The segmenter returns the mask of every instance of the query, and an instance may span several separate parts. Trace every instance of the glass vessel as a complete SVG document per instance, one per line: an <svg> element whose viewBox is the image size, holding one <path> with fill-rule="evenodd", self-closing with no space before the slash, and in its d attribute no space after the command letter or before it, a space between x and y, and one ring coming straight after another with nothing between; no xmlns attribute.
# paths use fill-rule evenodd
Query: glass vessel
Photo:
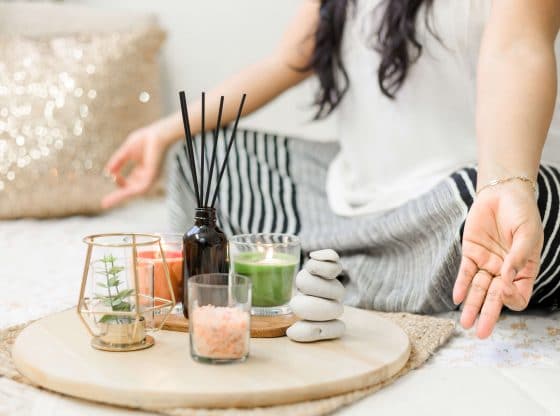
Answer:
<svg viewBox="0 0 560 416"><path fill-rule="evenodd" d="M252 314L264 316L286 314L290 313L289 303L294 291L295 276L299 268L301 251L299 238L295 236L284 234L266 234L255 234L235 235L230 241L230 259L233 272L250 278L252 282Z"/></svg>
<svg viewBox="0 0 560 416"><path fill-rule="evenodd" d="M196 361L207 363L228 363L244 361L249 355L250 332L251 282L247 277L222 273L213 273L193 276L188 281L188 296L190 347L191 357Z"/></svg>
<svg viewBox="0 0 560 416"><path fill-rule="evenodd" d="M155 234L107 234L86 236L83 240L88 246L77 310L84 324L93 337L91 343L94 348L110 351L131 351L151 347L155 340L150 336L146 335L146 331L160 329L175 303L168 267L164 255L160 237ZM155 268L153 260L139 256L142 251L157 252L162 260L161 267L167 287L165 294L158 289L163 283L155 280Z"/></svg>
<svg viewBox="0 0 560 416"><path fill-rule="evenodd" d="M184 234L183 241L183 259L184 263L183 296L183 312L186 318L188 318L188 297L187 282L189 277L202 274L215 273L228 273L228 241L226 236L216 223L216 209L207 207L205 208L197 208L195 212L195 222L193 227Z"/></svg>
<svg viewBox="0 0 560 416"><path fill-rule="evenodd" d="M168 267L174 296L176 303L174 313L182 313L183 285L183 235L178 233L157 233L161 240L164 257ZM158 249L152 249L148 248L140 248L138 253L139 257L151 262L154 264L154 296L169 299L170 295L163 266L163 259Z"/></svg>

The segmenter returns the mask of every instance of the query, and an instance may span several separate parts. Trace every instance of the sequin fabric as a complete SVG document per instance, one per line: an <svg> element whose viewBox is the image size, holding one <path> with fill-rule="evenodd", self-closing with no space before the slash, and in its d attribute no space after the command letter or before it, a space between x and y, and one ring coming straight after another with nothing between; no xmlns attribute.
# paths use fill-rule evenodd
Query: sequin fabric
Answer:
<svg viewBox="0 0 560 416"><path fill-rule="evenodd" d="M103 174L103 169L109 157L131 131L161 116L158 52L165 35L158 27L150 26L125 32L65 34L40 37L0 36L0 218L39 217L63 216L73 214L91 214L99 211L101 197L115 186Z"/></svg>

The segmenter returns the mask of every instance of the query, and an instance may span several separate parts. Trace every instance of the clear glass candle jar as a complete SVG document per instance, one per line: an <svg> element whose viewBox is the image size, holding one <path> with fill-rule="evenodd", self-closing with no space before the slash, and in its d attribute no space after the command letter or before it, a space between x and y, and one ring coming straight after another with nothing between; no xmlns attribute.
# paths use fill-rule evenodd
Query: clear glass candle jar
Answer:
<svg viewBox="0 0 560 416"><path fill-rule="evenodd" d="M176 303L173 313L182 314L183 288L183 235L178 233L157 233L161 240L162 252L158 249L144 248L139 249L138 254L139 258L146 260L154 265L154 296L168 299L171 297L167 283L163 262L164 258L167 264L173 292Z"/></svg>
<svg viewBox="0 0 560 416"><path fill-rule="evenodd" d="M192 276L187 282L190 343L190 349L192 358L197 361L207 363L227 363L245 361L249 354L250 332L251 282L247 277L231 274L217 273Z"/></svg>
<svg viewBox="0 0 560 416"><path fill-rule="evenodd" d="M299 270L301 252L300 241L296 236L284 234L254 234L236 235L230 239L230 266L232 271L237 274L249 277L252 282L252 314L265 316L286 314L290 313L289 303L294 291L295 276Z"/></svg>

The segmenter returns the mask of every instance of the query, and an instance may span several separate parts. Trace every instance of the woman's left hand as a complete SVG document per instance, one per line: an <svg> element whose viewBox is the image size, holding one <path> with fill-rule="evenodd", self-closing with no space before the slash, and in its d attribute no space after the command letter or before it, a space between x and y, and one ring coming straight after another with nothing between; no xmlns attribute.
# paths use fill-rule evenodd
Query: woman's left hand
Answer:
<svg viewBox="0 0 560 416"><path fill-rule="evenodd" d="M453 292L453 299L456 304L464 303L460 323L465 328L471 328L478 317L476 333L479 338L486 338L491 334L504 306L517 311L525 309L529 302L540 264L540 255L543 244L543 228L538 209L532 189L527 183L516 180L485 189L476 198L468 214L464 229L461 264Z"/></svg>

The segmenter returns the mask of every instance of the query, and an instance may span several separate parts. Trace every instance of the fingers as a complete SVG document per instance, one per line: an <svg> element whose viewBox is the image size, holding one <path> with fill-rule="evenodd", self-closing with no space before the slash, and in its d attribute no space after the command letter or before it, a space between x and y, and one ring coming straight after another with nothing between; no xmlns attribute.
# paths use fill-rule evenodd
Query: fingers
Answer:
<svg viewBox="0 0 560 416"><path fill-rule="evenodd" d="M456 281L454 286L453 293L453 302L457 305L463 302L467 294L473 278L477 272L478 268L474 262L467 257L463 256Z"/></svg>
<svg viewBox="0 0 560 416"><path fill-rule="evenodd" d="M487 292L491 284L492 276L487 271L479 270L475 275L470 286L463 308L460 321L462 326L467 329L471 328L473 326L487 296Z"/></svg>
<svg viewBox="0 0 560 416"><path fill-rule="evenodd" d="M534 250L536 242L520 230L518 230L514 235L511 247L505 259L501 269L501 275L506 283L513 283L519 271L524 269L530 259L530 257Z"/></svg>
<svg viewBox="0 0 560 416"><path fill-rule="evenodd" d="M115 184L119 187L125 187L127 182L126 181L125 177L123 176L120 173L116 175L112 175L112 178Z"/></svg>
<svg viewBox="0 0 560 416"><path fill-rule="evenodd" d="M496 247L492 247L464 239L462 248L463 256L473 260L479 268L482 268L490 272L491 274L496 275L500 274L500 272L504 259L507 254L507 251L499 249Z"/></svg>
<svg viewBox="0 0 560 416"><path fill-rule="evenodd" d="M523 278L511 283L504 282L503 293L503 304L513 311L521 311L527 308L532 292L534 283L534 279L530 278Z"/></svg>
<svg viewBox="0 0 560 416"><path fill-rule="evenodd" d="M130 158L130 147L126 142L118 149L117 149L105 166L105 170L109 173L113 175L118 179L120 176L120 172L123 167Z"/></svg>
<svg viewBox="0 0 560 416"><path fill-rule="evenodd" d="M473 279L465 302L460 321L462 326L466 329L472 328L478 315L478 321L476 331L476 335L482 339L489 337L493 331L498 320L502 309L504 305L510 309L516 311L520 311L524 309L528 306L534 283L534 279L530 278L525 278L519 279L512 283L507 282L500 277L502 276L493 277L484 270L479 270Z"/></svg>
<svg viewBox="0 0 560 416"><path fill-rule="evenodd" d="M499 318L503 305L502 295L503 283L504 283L500 277L494 277L491 281L484 303L480 312L480 317L477 325L476 334L479 338L483 339L490 336Z"/></svg>
<svg viewBox="0 0 560 416"><path fill-rule="evenodd" d="M530 278L522 278L510 283L506 282L499 276L494 277L484 270L480 270L472 280L463 308L461 315L460 322L465 329L469 329L473 327L478 317L476 332L477 337L484 339L491 335L499 319L502 308L505 306L514 311L521 311L527 308L532 292L534 283L534 279Z"/></svg>
<svg viewBox="0 0 560 416"><path fill-rule="evenodd" d="M103 209L108 209L116 206L133 196L140 194L142 191L141 189L130 187L123 187L115 190L104 197L101 204Z"/></svg>

